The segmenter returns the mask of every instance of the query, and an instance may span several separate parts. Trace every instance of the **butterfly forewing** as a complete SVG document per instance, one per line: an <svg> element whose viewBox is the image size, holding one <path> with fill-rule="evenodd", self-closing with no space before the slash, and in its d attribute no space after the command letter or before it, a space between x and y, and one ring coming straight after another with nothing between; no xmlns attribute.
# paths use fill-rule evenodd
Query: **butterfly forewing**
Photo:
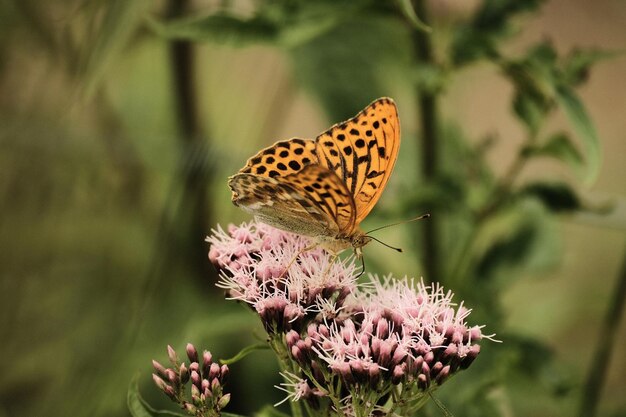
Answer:
<svg viewBox="0 0 626 417"><path fill-rule="evenodd" d="M353 118L345 122L335 125L325 132L318 136L316 153L321 164L334 171L343 181L353 197L356 209L356 221L357 225L366 217L378 200L394 167L400 144L400 131L399 120L395 104L391 99L381 98L371 104Z"/></svg>
<svg viewBox="0 0 626 417"><path fill-rule="evenodd" d="M315 145L314 141L307 139L294 138L292 139L278 142L271 146L264 149L248 160L245 166L239 172L271 177L284 176L300 171L303 167L312 163L317 163L318 159L315 150Z"/></svg>
<svg viewBox="0 0 626 417"><path fill-rule="evenodd" d="M299 172L291 174L283 178L277 178L288 183L296 190L293 198L306 197L306 203L310 204L317 210L321 210L330 218L334 219L338 227L340 232L350 234L355 226L356 214L354 202L353 198L343 182L338 178L336 174L325 167L318 165L308 165ZM300 203L304 205L305 201Z"/></svg>

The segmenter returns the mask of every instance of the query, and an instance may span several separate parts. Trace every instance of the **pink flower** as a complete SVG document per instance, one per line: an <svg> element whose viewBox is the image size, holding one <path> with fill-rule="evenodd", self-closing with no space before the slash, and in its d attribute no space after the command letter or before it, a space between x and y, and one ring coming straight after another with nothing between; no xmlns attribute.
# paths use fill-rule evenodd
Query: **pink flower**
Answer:
<svg viewBox="0 0 626 417"><path fill-rule="evenodd" d="M318 248L303 252L312 243L307 239L257 222L238 226L230 226L227 233L219 228L207 240L212 244L209 257L220 272L219 287L225 289L228 297L246 302L259 316L272 340L280 342L272 345L281 357L288 356L293 362L288 369L301 369L301 374L284 374L285 382L280 389L287 391L292 401L304 400L314 407L332 397L336 400L326 405L345 410L376 410L390 400L390 391L395 393L392 401L398 401L403 415L412 413L421 402L415 401L443 383L449 376L468 367L480 352L479 340L486 339L494 340L492 335L483 335L481 326L471 326L466 322L472 310L452 302L454 294L437 284L427 285L421 280L406 277L398 280L390 276L381 279L370 275L369 282L356 287L357 270L353 256L342 261Z"/></svg>
<svg viewBox="0 0 626 417"><path fill-rule="evenodd" d="M220 273L220 280L216 285L226 290L228 298L236 299L248 303L259 315L268 333L280 333L294 328L299 329L315 318L331 318L339 313L348 295L355 289L357 269L352 259L345 261L333 261L322 249L302 250L310 245L310 241L303 237L276 229L261 223L244 224L238 227L230 225L227 233L219 227L207 240L212 245L208 256Z"/></svg>

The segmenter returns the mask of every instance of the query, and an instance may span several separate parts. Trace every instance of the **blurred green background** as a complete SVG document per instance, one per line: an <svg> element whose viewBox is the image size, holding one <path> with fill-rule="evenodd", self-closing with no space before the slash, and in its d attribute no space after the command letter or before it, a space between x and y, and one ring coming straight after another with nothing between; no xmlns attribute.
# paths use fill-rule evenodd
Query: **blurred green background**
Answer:
<svg viewBox="0 0 626 417"><path fill-rule="evenodd" d="M168 407L150 380L150 359L165 360L167 343L182 351L187 341L224 359L264 336L255 317L238 304L224 301L206 255L205 237L214 226L250 219L231 204L226 179L260 148L289 137L313 137L331 125L353 115L378 96L392 96L398 104L403 132L402 153L383 198L364 224L364 230L431 211L434 221L388 229L376 236L406 250L400 255L374 243L364 250L369 271L416 276L443 283L475 310L469 322L486 325L505 343L487 345L473 367L442 388L438 394L456 415L566 416L579 414L597 346L615 347L602 374L597 416L625 415L626 323L614 314L608 341L601 329L622 269L626 224L626 60L619 56L598 62L575 88L600 137L601 166L596 180L583 173L595 158L576 136L582 129L558 107L535 129L532 112L511 109L514 96L524 89L507 78L501 58L473 46L493 43L504 57L523 57L530 46L546 41L561 56L576 47L620 51L626 44L626 4L620 0L530 1L416 1L416 14L433 28L430 36L410 25L406 1L146 1L13 0L0 3L0 350L4 365L0 377L0 416L129 416L125 403L128 384L138 371L141 393L155 406ZM280 382L272 355L264 352L231 366L232 412L248 414L283 396L271 386ZM513 169L530 137L565 131L579 148L567 157L526 159L522 170ZM542 182L564 184L564 194L542 196L524 185ZM426 142L437 149L430 163ZM573 161L573 171L556 159ZM435 112L423 112L430 98ZM477 53L462 64L464 53ZM424 415L440 415L432 408Z"/></svg>

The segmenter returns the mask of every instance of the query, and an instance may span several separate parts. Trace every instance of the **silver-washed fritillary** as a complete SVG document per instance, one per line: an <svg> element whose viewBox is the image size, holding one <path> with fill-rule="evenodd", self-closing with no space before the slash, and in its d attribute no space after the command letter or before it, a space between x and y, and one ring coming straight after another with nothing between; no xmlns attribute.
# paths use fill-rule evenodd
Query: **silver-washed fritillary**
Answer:
<svg viewBox="0 0 626 417"><path fill-rule="evenodd" d="M400 144L400 125L395 102L389 98L378 98L354 117L344 122L336 124L313 140L296 138L278 142L249 159L244 167L229 179L233 203L255 216L261 221L283 230L311 237L322 247L335 254L352 246L360 254L360 248L372 239L360 230L359 225L379 199L395 165Z"/></svg>

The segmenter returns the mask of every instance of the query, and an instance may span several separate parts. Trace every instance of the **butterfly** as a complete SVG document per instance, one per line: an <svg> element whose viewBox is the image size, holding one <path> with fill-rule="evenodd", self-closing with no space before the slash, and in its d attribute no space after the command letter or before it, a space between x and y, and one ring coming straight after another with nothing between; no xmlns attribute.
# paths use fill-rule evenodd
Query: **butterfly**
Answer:
<svg viewBox="0 0 626 417"><path fill-rule="evenodd" d="M239 172L229 178L228 184L232 192L232 201L235 205L256 216L260 221L283 230L313 238L314 244L336 254L352 246L359 257L361 248L373 239L360 230L359 225L372 209L380 197L394 168L400 145L400 126L396 105L391 98L378 98L350 120L333 125L314 140L295 138L278 142L254 155Z"/></svg>

